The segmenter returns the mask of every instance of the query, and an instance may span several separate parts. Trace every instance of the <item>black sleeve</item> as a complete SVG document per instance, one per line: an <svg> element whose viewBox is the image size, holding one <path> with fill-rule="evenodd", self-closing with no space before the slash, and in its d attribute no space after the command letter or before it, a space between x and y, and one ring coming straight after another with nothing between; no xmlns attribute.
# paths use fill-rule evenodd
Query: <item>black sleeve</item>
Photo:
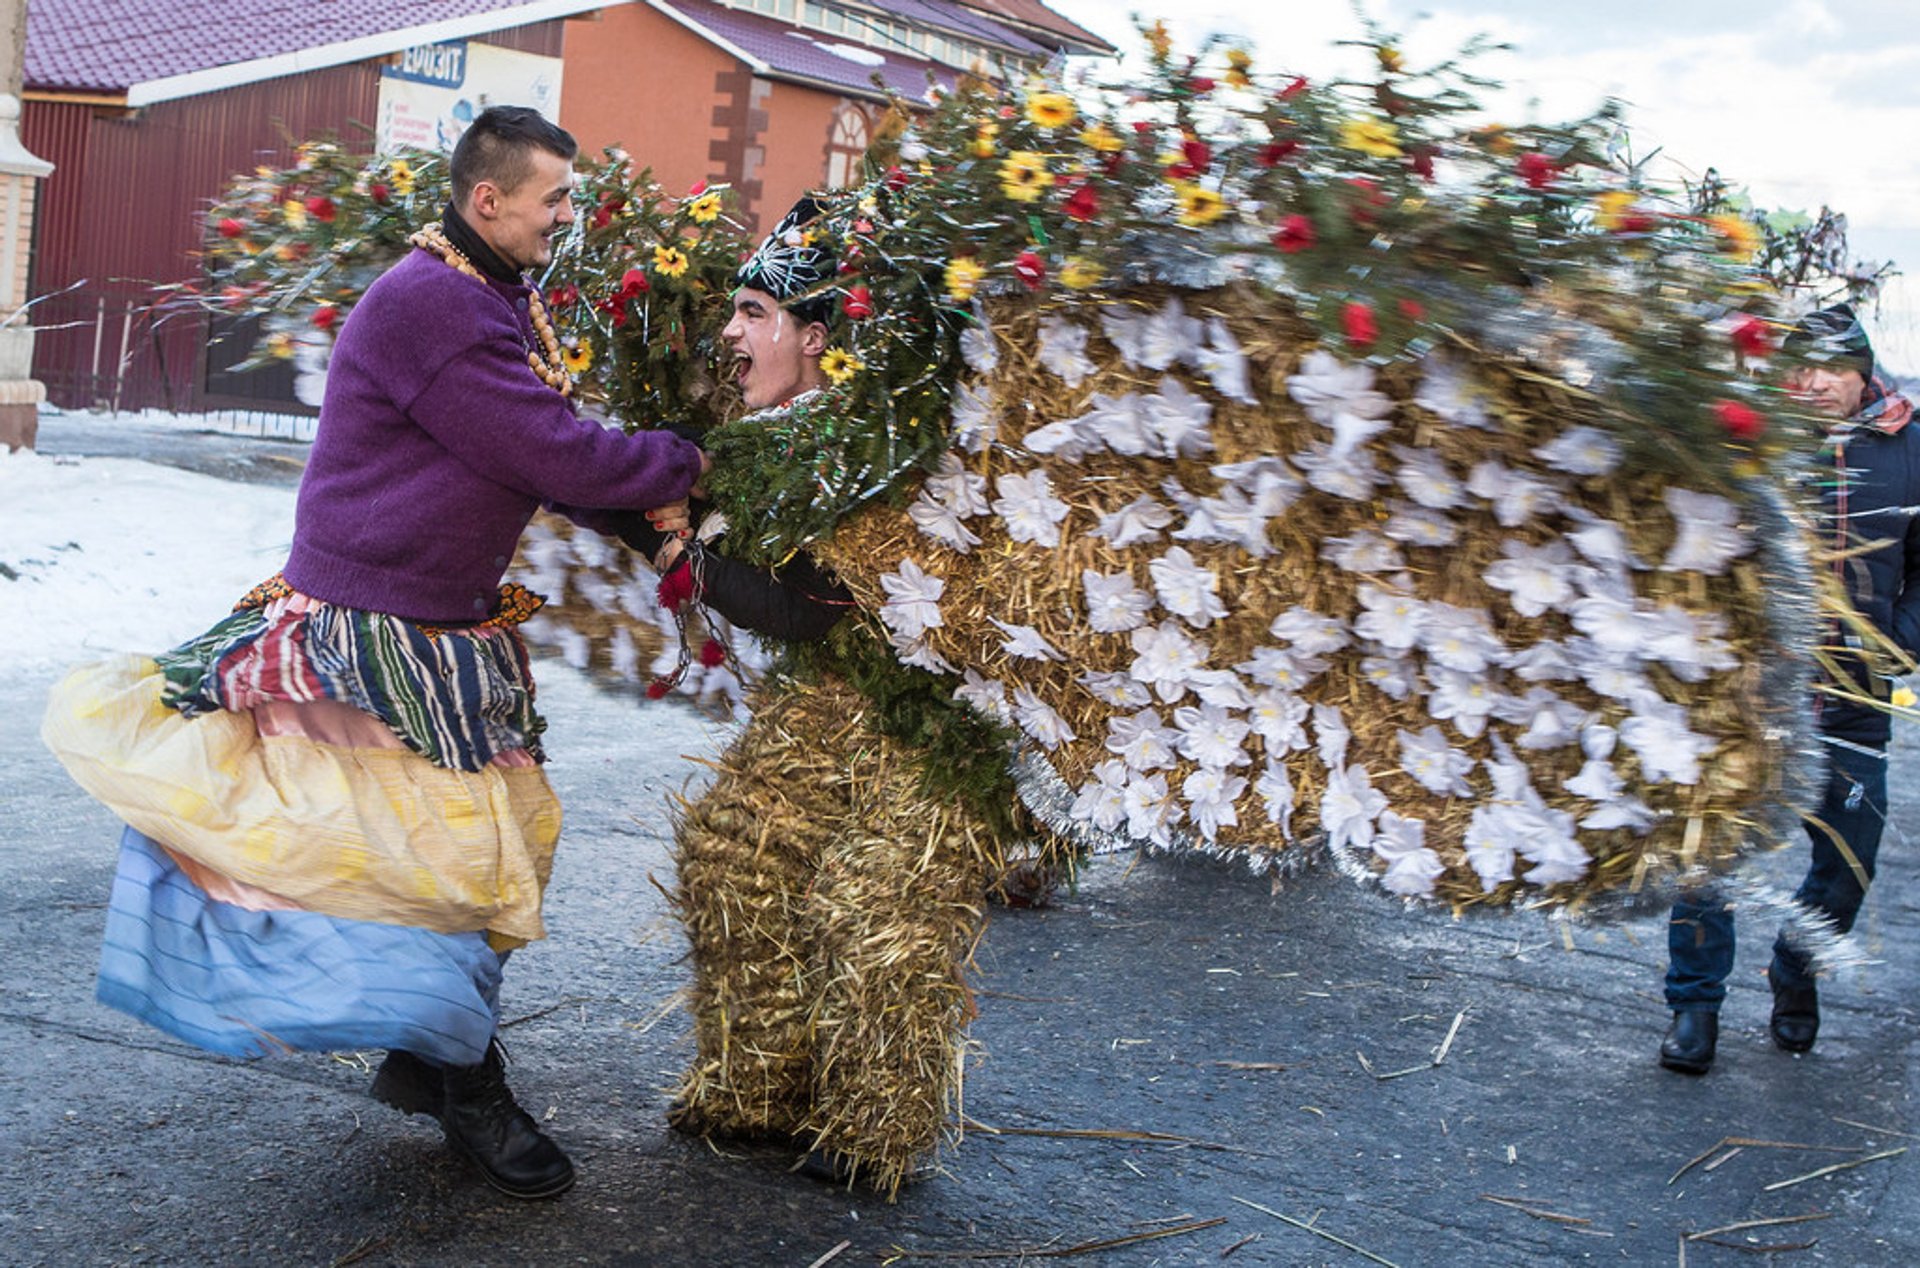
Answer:
<svg viewBox="0 0 1920 1268"><path fill-rule="evenodd" d="M825 635L854 604L850 590L808 556L801 554L776 570L741 563L703 548L695 561L700 601L735 625L762 634L789 641L816 641Z"/></svg>
<svg viewBox="0 0 1920 1268"><path fill-rule="evenodd" d="M651 561L665 542L667 534L653 527L643 511L621 510L600 512L598 529L616 536L645 560ZM699 518L695 514L694 523Z"/></svg>

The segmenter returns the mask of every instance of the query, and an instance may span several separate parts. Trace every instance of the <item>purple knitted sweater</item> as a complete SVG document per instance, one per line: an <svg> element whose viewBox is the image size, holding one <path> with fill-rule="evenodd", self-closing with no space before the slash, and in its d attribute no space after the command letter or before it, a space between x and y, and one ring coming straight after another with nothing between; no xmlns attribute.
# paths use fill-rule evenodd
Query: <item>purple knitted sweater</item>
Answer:
<svg viewBox="0 0 1920 1268"><path fill-rule="evenodd" d="M529 369L528 288L464 276L426 251L416 250L376 281L350 315L334 347L314 446L299 489L294 544L283 575L295 589L328 602L425 621L468 622L487 615L520 535L538 507L645 510L685 496L700 474L699 448L664 431L625 435L579 415Z"/></svg>

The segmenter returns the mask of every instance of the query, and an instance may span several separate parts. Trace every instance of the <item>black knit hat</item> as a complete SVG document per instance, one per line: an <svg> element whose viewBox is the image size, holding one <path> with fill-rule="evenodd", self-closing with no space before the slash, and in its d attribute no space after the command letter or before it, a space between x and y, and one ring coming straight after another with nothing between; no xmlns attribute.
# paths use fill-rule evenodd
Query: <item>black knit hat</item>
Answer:
<svg viewBox="0 0 1920 1268"><path fill-rule="evenodd" d="M1857 370L1864 380L1871 381L1875 363L1874 353L1867 334L1850 305L1844 303L1810 313L1800 319L1784 341L1784 352L1804 359L1810 364L1827 368Z"/></svg>
<svg viewBox="0 0 1920 1268"><path fill-rule="evenodd" d="M835 276L836 261L828 246L831 240L821 220L827 208L811 195L802 196L737 271L735 281L740 286L762 290L783 303L799 322L830 324L836 311L831 292L825 285Z"/></svg>

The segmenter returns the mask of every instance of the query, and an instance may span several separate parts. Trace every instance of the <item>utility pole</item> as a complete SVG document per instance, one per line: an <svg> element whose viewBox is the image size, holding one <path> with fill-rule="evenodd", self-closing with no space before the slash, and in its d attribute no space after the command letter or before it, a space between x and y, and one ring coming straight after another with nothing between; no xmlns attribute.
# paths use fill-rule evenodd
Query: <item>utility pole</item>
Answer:
<svg viewBox="0 0 1920 1268"><path fill-rule="evenodd" d="M27 30L27 0L0 0L0 139L0 443L9 449L32 448L37 434L37 410L45 395L44 386L31 378L34 340L27 291L37 182L52 171L52 165L26 151L19 135Z"/></svg>

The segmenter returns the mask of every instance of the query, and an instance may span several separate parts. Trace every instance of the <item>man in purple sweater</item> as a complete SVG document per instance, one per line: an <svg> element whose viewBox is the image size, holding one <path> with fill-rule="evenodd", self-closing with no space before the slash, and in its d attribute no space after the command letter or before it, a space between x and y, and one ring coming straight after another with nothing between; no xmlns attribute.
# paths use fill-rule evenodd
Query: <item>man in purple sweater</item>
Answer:
<svg viewBox="0 0 1920 1268"><path fill-rule="evenodd" d="M576 414L558 346L527 272L551 260L551 239L571 224L573 138L528 108L485 110L451 155L453 196L442 223L415 235L416 249L371 286L344 326L332 356L316 441L299 491L294 543L284 570L204 635L156 657L128 657L77 671L55 692L42 734L79 782L126 821L98 979L99 999L202 1048L241 1058L301 1050L387 1049L372 1092L387 1104L439 1118L449 1143L503 1193L522 1198L554 1197L574 1183L573 1165L508 1091L497 1034L501 969L509 950L544 934L540 907L561 817L545 775L528 658L515 626L535 605L501 581L521 531L543 504L596 523L605 513L679 507L707 467L697 446L658 430L629 436Z"/></svg>

